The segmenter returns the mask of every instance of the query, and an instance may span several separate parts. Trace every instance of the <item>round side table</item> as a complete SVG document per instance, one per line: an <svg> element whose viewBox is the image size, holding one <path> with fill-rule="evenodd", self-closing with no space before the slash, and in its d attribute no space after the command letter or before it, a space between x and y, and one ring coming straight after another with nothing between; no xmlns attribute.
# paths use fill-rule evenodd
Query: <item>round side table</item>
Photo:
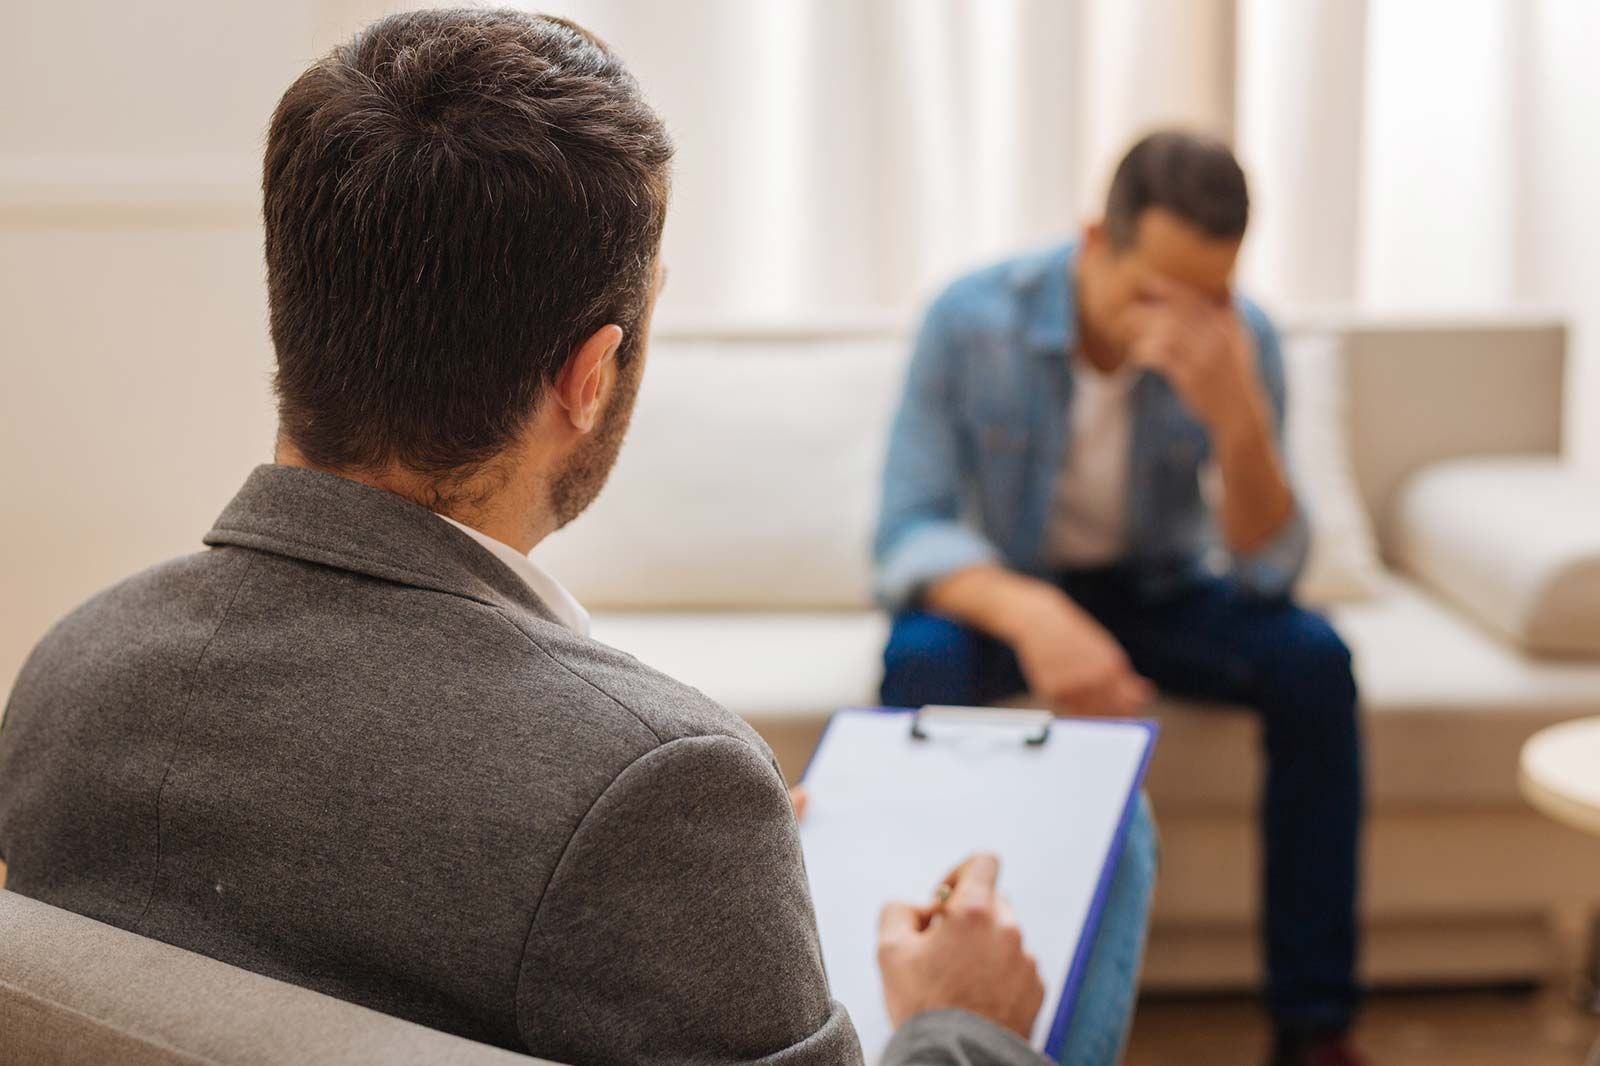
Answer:
<svg viewBox="0 0 1600 1066"><path fill-rule="evenodd" d="M1600 716L1565 722L1539 731L1525 742L1519 758L1519 789L1531 806L1560 823L1600 838ZM1591 1013L1600 1012L1600 920L1596 921L1590 935L1589 953L1580 982L1578 998ZM1589 1066L1600 1066L1600 1041L1596 1042L1588 1057Z"/></svg>
<svg viewBox="0 0 1600 1066"><path fill-rule="evenodd" d="M1519 784L1524 797L1535 807L1554 820L1588 833L1600 836L1600 716L1570 721L1543 729L1525 742L1520 755Z"/></svg>

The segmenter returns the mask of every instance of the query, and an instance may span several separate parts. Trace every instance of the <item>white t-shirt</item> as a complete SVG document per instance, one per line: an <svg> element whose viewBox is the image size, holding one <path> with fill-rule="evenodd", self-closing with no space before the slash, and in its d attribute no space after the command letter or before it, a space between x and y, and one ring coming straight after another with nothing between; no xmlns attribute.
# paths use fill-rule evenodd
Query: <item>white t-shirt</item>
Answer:
<svg viewBox="0 0 1600 1066"><path fill-rule="evenodd" d="M563 586L528 557L511 546L445 515L435 513L438 517L470 536L520 577L563 626L585 636L589 636L591 620L589 614Z"/></svg>
<svg viewBox="0 0 1600 1066"><path fill-rule="evenodd" d="M1059 474L1047 528L1046 555L1051 565L1063 569L1100 567L1119 562L1125 551L1132 424L1131 401L1137 370L1128 363L1107 374L1073 352L1073 384L1066 455Z"/></svg>

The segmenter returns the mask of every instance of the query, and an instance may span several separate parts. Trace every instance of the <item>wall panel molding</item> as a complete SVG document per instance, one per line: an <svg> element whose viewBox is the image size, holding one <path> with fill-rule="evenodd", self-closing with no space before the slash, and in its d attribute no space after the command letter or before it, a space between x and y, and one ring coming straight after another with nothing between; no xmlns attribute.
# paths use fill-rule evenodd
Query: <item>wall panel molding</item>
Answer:
<svg viewBox="0 0 1600 1066"><path fill-rule="evenodd" d="M259 222L259 159L219 156L82 156L0 156L0 223L10 227L80 222L183 224L254 225Z"/></svg>

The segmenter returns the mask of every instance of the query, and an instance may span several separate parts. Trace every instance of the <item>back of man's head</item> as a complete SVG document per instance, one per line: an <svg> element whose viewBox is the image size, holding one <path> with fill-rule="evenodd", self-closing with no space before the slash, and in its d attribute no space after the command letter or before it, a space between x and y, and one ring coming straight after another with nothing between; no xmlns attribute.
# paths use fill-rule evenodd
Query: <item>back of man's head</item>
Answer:
<svg viewBox="0 0 1600 1066"><path fill-rule="evenodd" d="M606 323L624 328L619 366L637 354L669 192L670 139L631 77L602 41L569 22L511 11L454 10L397 14L374 24L306 71L285 93L270 123L263 178L267 268L281 434L308 462L329 469L374 471L397 467L442 480L478 467L512 443L575 348Z"/></svg>
<svg viewBox="0 0 1600 1066"><path fill-rule="evenodd" d="M1115 171L1108 195L1104 224L1112 249L1124 250L1136 242L1139 219L1149 208L1163 209L1214 239L1239 240L1245 232L1249 215L1249 198L1245 175L1229 147L1219 140L1184 130L1162 130L1143 137L1127 152Z"/></svg>

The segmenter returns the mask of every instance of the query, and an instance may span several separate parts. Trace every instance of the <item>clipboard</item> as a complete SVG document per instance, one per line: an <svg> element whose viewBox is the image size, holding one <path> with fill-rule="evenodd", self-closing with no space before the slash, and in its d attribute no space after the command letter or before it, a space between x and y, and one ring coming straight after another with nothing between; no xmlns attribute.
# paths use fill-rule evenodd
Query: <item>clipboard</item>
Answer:
<svg viewBox="0 0 1600 1066"><path fill-rule="evenodd" d="M1016 910L1027 947L1038 958L1047 993L1030 1043L1053 1058L1063 1046L1158 729L1152 720L1057 718L1049 712L985 708L926 707L920 711L886 708L841 710L832 716L802 778L811 794L800 832L830 988L855 1022L868 1063L878 1061L892 1034L876 960L877 913L888 899L927 902L940 878L975 849L994 851L1001 859L1000 887Z"/></svg>

